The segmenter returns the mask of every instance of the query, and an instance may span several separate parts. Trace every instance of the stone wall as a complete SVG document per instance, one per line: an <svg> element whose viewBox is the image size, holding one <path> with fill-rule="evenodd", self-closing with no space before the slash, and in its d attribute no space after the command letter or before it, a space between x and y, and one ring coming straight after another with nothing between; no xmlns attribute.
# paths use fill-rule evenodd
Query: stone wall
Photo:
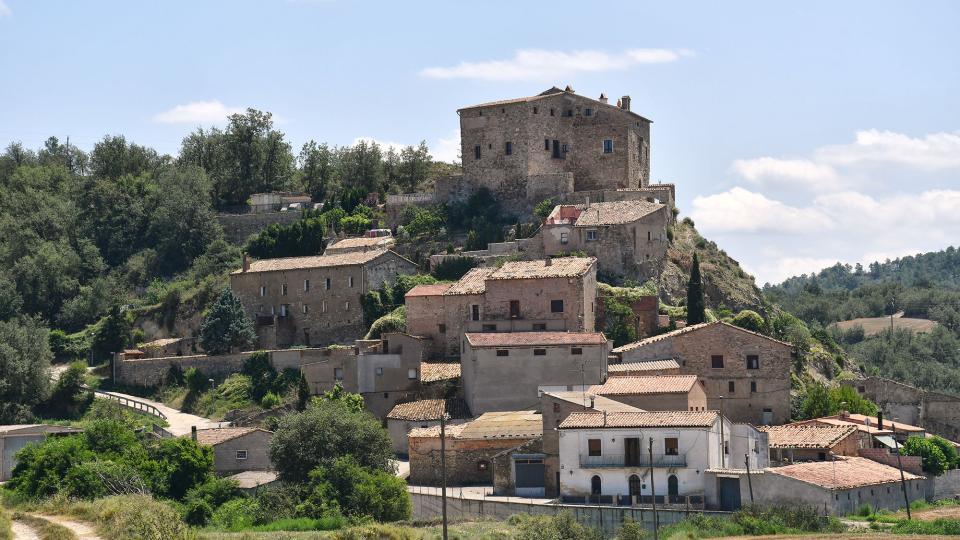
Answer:
<svg viewBox="0 0 960 540"><path fill-rule="evenodd" d="M490 485L493 481L493 459L495 455L523 444L532 439L457 439L448 435L446 443L446 460L448 485ZM441 485L440 444L440 436L432 437L408 437L408 448L410 467L409 483L417 485L436 486Z"/></svg>
<svg viewBox="0 0 960 540"><path fill-rule="evenodd" d="M288 225L300 219L302 213L296 212L281 212L234 214L217 213L217 220L223 228L225 237L230 242L237 245L244 245L250 236L258 233L271 224Z"/></svg>
<svg viewBox="0 0 960 540"><path fill-rule="evenodd" d="M960 469L952 469L944 472L942 475L928 478L927 495L928 499L937 500L951 498L956 498L960 493Z"/></svg>
<svg viewBox="0 0 960 540"><path fill-rule="evenodd" d="M927 391L895 381L878 377L868 377L855 381L851 381L844 383L854 387L860 393L878 404L886 418L896 418L903 423L923 427L929 432L957 442L960 437L960 397Z"/></svg>
<svg viewBox="0 0 960 540"><path fill-rule="evenodd" d="M543 450L543 442L542 438L538 438L523 443L512 449L500 453L494 456L492 460L494 493L496 495L501 495L512 496L516 495L515 490L516 479L513 460L514 454L540 454Z"/></svg>
<svg viewBox="0 0 960 540"><path fill-rule="evenodd" d="M229 475L248 470L269 470L273 468L269 455L269 449L273 436L270 432L257 430L250 433L224 442L213 447L214 453L214 470L219 475ZM237 459L237 450L244 450L247 454L247 459Z"/></svg>

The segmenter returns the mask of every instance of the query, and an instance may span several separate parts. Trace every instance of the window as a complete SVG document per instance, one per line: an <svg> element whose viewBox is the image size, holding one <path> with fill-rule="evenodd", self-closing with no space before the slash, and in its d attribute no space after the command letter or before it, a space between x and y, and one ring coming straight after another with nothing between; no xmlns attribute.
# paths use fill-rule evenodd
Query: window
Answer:
<svg viewBox="0 0 960 540"><path fill-rule="evenodd" d="M343 369L341 368L334 368L334 379L337 381L342 381L343 379Z"/></svg>
<svg viewBox="0 0 960 540"><path fill-rule="evenodd" d="M444 334L446 333L446 325L444 324L440 324L439 323L438 328L439 333Z"/></svg>
<svg viewBox="0 0 960 540"><path fill-rule="evenodd" d="M555 114L555 110L554 108L550 108L550 116L554 116Z"/></svg>
<svg viewBox="0 0 960 540"><path fill-rule="evenodd" d="M586 233L586 240L589 241L596 241L598 237L598 235L596 230L588 230Z"/></svg>
<svg viewBox="0 0 960 540"><path fill-rule="evenodd" d="M331 280L330 278L326 278L325 281L325 288L326 290L330 290L331 286Z"/></svg>
<svg viewBox="0 0 960 540"><path fill-rule="evenodd" d="M512 142L508 141L505 144L505 155L512 155Z"/></svg>
<svg viewBox="0 0 960 540"><path fill-rule="evenodd" d="M746 355L746 368L755 370L759 368L759 355Z"/></svg>
<svg viewBox="0 0 960 540"><path fill-rule="evenodd" d="M571 349L571 355L582 355L583 351L582 348L578 347L574 347L572 348Z"/></svg>
<svg viewBox="0 0 960 540"><path fill-rule="evenodd" d="M304 280L304 286L303 284L304 290L305 291L309 291L310 289L310 283L309 279L305 279L307 280Z"/></svg>
<svg viewBox="0 0 960 540"><path fill-rule="evenodd" d="M501 108L501 113L504 114L505 114L505 108Z"/></svg>
<svg viewBox="0 0 960 540"><path fill-rule="evenodd" d="M509 300L509 313L511 318L520 318L520 304L519 300Z"/></svg>
<svg viewBox="0 0 960 540"><path fill-rule="evenodd" d="M544 139L544 144L545 142L544 149L547 151L549 151L551 147L550 144L550 140L548 139Z"/></svg>
<svg viewBox="0 0 960 540"><path fill-rule="evenodd" d="M281 287L281 295L287 295L287 286L286 284L282 284Z"/></svg>
<svg viewBox="0 0 960 540"><path fill-rule="evenodd" d="M544 323L533 323L532 326L532 331L546 331L546 324Z"/></svg>
<svg viewBox="0 0 960 540"><path fill-rule="evenodd" d="M351 289L354 285L354 280L353 276L348 276L348 287L351 287Z"/></svg>
<svg viewBox="0 0 960 540"><path fill-rule="evenodd" d="M572 117L574 116L574 112L573 109L567 109L565 112L564 116L568 117Z"/></svg>
<svg viewBox="0 0 960 540"><path fill-rule="evenodd" d="M557 140L552 140L552 159L562 159L560 142Z"/></svg>
<svg viewBox="0 0 960 540"><path fill-rule="evenodd" d="M382 376L384 371L384 368L382 367L377 367L375 370L375 374L378 376Z"/></svg>
<svg viewBox="0 0 960 540"><path fill-rule="evenodd" d="M533 114L538 114L538 107L534 106L533 109Z"/></svg>
<svg viewBox="0 0 960 540"><path fill-rule="evenodd" d="M729 441L724 441L724 454L729 454Z"/></svg>
<svg viewBox="0 0 960 540"><path fill-rule="evenodd" d="M260 289L260 296L263 297L266 295L266 288L265 286L261 286Z"/></svg>
<svg viewBox="0 0 960 540"><path fill-rule="evenodd" d="M664 438L664 455L672 455L674 456L679 455L678 448L678 438Z"/></svg>
<svg viewBox="0 0 960 540"><path fill-rule="evenodd" d="M561 148L562 153L565 155L568 151L568 146L567 144L563 144Z"/></svg>
<svg viewBox="0 0 960 540"><path fill-rule="evenodd" d="M482 327L482 331L485 332L496 332L497 328L496 324L483 324Z"/></svg>
<svg viewBox="0 0 960 540"><path fill-rule="evenodd" d="M407 374L408 379L413 380L417 379L418 377L418 370L415 368L410 368L412 369L408 369L408 376Z"/></svg>
<svg viewBox="0 0 960 540"><path fill-rule="evenodd" d="M471 320L475 321L479 321L480 319L480 306L476 304L472 304L474 305L471 305Z"/></svg>
<svg viewBox="0 0 960 540"><path fill-rule="evenodd" d="M556 413L560 413L561 409L560 404L555 402L554 404L553 402L553 412Z"/></svg>
<svg viewBox="0 0 960 540"><path fill-rule="evenodd" d="M480 145L476 145L474 149L474 154L475 160L477 160L481 159L481 147Z"/></svg>
<svg viewBox="0 0 960 540"><path fill-rule="evenodd" d="M546 349L534 349L533 354L534 352L534 356L545 356L546 354Z"/></svg>
<svg viewBox="0 0 960 540"><path fill-rule="evenodd" d="M246 460L248 457L248 451L246 450L236 450L236 459L239 460Z"/></svg>
<svg viewBox="0 0 960 540"><path fill-rule="evenodd" d="M324 313L327 311L326 306L326 302L324 301L322 301L321 308L321 312Z"/></svg>
<svg viewBox="0 0 960 540"><path fill-rule="evenodd" d="M569 237L568 233L564 232L562 232L560 236L560 243L563 244L567 244L569 241Z"/></svg>
<svg viewBox="0 0 960 540"><path fill-rule="evenodd" d="M280 316L285 318L288 314L288 307L290 307L286 304L281 304L280 307Z"/></svg>
<svg viewBox="0 0 960 540"><path fill-rule="evenodd" d="M613 143L612 139L604 139L603 142L603 152L604 154L608 154L613 153Z"/></svg>
<svg viewBox="0 0 960 540"><path fill-rule="evenodd" d="M348 301L346 301L344 305L344 309L345 311L349 311L350 307L350 302Z"/></svg>
<svg viewBox="0 0 960 540"><path fill-rule="evenodd" d="M752 393L756 393L757 391L757 382L755 381L751 381L750 384L750 392Z"/></svg>
<svg viewBox="0 0 960 540"><path fill-rule="evenodd" d="M509 350L503 349L498 349L496 352L496 356L499 357L508 357L509 355Z"/></svg>
<svg viewBox="0 0 960 540"><path fill-rule="evenodd" d="M601 439L588 439L588 456L601 456Z"/></svg>
<svg viewBox="0 0 960 540"><path fill-rule="evenodd" d="M597 496L601 495L602 491L602 482L600 477L595 475L591 479L591 495L595 495Z"/></svg>
<svg viewBox="0 0 960 540"><path fill-rule="evenodd" d="M586 108L584 111L584 115L588 117L592 116L593 114L593 109L589 108Z"/></svg>
<svg viewBox="0 0 960 540"><path fill-rule="evenodd" d="M564 313L564 303L562 299L558 300L551 300L551 313Z"/></svg>
<svg viewBox="0 0 960 540"><path fill-rule="evenodd" d="M652 239L652 235L651 231L647 231L647 240L649 243Z"/></svg>
<svg viewBox="0 0 960 540"><path fill-rule="evenodd" d="M711 358L711 364L712 368L719 369L724 367L724 360L722 355L712 355Z"/></svg>
<svg viewBox="0 0 960 540"><path fill-rule="evenodd" d="M733 381L728 381L728 392L731 393L735 393L735 382Z"/></svg>
<svg viewBox="0 0 960 540"><path fill-rule="evenodd" d="M303 314L307 314L309 311L309 307L307 304L303 304L302 307L302 312Z"/></svg>

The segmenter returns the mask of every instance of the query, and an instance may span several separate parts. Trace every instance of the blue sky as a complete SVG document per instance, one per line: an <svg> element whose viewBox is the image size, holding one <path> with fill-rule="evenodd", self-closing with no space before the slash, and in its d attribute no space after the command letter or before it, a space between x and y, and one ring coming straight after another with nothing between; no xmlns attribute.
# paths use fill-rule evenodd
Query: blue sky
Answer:
<svg viewBox="0 0 960 540"><path fill-rule="evenodd" d="M343 0L171 1L166 2L0 0L0 145L17 139L34 148L52 134L88 149L105 134L118 134L173 154L184 136L198 125L218 124L226 113L249 106L272 111L295 148L310 139L348 145L361 136L406 145L424 139L439 158L453 158L457 150L458 106L536 93L552 85L571 85L582 95L632 95L632 109L652 119L652 179L677 184L680 210L764 283L840 261L852 263L944 248L960 238L960 28L960 4L953 2L526 2L360 2Z"/></svg>

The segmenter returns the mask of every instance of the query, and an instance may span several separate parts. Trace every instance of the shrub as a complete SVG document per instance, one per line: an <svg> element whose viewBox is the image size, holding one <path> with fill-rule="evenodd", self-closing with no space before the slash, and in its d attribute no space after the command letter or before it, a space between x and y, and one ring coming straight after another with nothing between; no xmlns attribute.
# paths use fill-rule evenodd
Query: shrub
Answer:
<svg viewBox="0 0 960 540"><path fill-rule="evenodd" d="M388 314L374 321L364 339L379 339L384 333L397 332L403 332L406 328L406 311L405 306L401 305Z"/></svg>
<svg viewBox="0 0 960 540"><path fill-rule="evenodd" d="M445 259L437 265L432 274L437 280L449 280L451 281L458 280L466 274L471 269L478 265L477 259L470 257L451 257Z"/></svg>
<svg viewBox="0 0 960 540"><path fill-rule="evenodd" d="M763 317L756 312L751 310L742 310L731 321L733 325L755 332L764 332L766 327Z"/></svg>
<svg viewBox="0 0 960 540"><path fill-rule="evenodd" d="M207 524L214 512L227 503L242 496L236 482L228 479L211 477L204 483L189 489L184 498L184 518L187 523L201 526Z"/></svg>
<svg viewBox="0 0 960 540"><path fill-rule="evenodd" d="M206 390L209 386L209 379L201 372L195 368L190 368L185 371L184 379L188 389L192 393L198 394Z"/></svg>
<svg viewBox="0 0 960 540"><path fill-rule="evenodd" d="M189 438L162 439L148 448L149 457L156 463L151 464L150 474L154 492L159 495L179 500L192 488L206 481L212 473L213 467L213 450L209 447L201 446Z"/></svg>
<svg viewBox="0 0 960 540"><path fill-rule="evenodd" d="M550 214L553 210L554 206L552 199L545 199L536 205L534 209L534 214L542 219L546 219Z"/></svg>
<svg viewBox="0 0 960 540"><path fill-rule="evenodd" d="M313 513L316 518L328 513L328 505L335 503L337 509L350 516L369 516L378 521L395 521L408 519L412 511L412 504L403 479L381 469L374 469L361 466L352 456L347 455L337 459L328 465L322 465L310 472L310 480L314 487L313 491L304 504L321 511Z"/></svg>
<svg viewBox="0 0 960 540"><path fill-rule="evenodd" d="M276 394L272 392L267 392L261 400L260 405L265 409L271 409L276 407L281 404L281 398Z"/></svg>
<svg viewBox="0 0 960 540"><path fill-rule="evenodd" d="M142 540L191 540L196 537L171 506L144 495L125 495L105 498L73 511L84 518L96 521L103 536L107 538L134 538Z"/></svg>
<svg viewBox="0 0 960 540"><path fill-rule="evenodd" d="M20 495L31 499L52 496L62 488L62 483L74 465L94 458L95 454L88 449L82 436L75 435L48 439L41 445L28 445L17 454L17 463L12 472L12 478L8 485Z"/></svg>
<svg viewBox="0 0 960 540"><path fill-rule="evenodd" d="M256 500L248 498L237 498L226 502L213 512L211 522L216 527L231 530L240 530L252 527L255 523L255 517L259 510L259 506Z"/></svg>
<svg viewBox="0 0 960 540"><path fill-rule="evenodd" d="M916 436L909 436L901 448L904 455L919 456L922 458L922 468L924 472L937 476L941 475L951 464L948 458L941 450L939 446L930 440Z"/></svg>
<svg viewBox="0 0 960 540"><path fill-rule="evenodd" d="M569 512L564 511L554 516L537 516L520 514L511 516L510 523L518 527L515 539L520 540L601 540L602 534L597 530L588 528L577 522Z"/></svg>
<svg viewBox="0 0 960 540"><path fill-rule="evenodd" d="M644 540L649 537L646 529L640 524L628 518L627 518L617 533L616 540Z"/></svg>

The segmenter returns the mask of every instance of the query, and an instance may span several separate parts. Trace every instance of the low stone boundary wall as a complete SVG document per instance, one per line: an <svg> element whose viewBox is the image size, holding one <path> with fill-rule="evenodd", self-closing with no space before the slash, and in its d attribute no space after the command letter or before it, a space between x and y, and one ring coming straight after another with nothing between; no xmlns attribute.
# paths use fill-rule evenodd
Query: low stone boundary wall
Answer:
<svg viewBox="0 0 960 540"><path fill-rule="evenodd" d="M551 504L542 500L511 497L495 497L489 498L457 497L457 488L448 489L447 504L447 513L449 521L464 521L480 519L505 520L514 514L555 515L564 512L570 513L579 523L603 530L606 538L615 534L625 520L629 518L649 529L653 530L654 514L651 507L642 507L591 505ZM413 503L413 519L418 520L434 520L440 518L442 513L442 505L441 498L434 488L422 488L412 485L409 490ZM657 521L662 526L678 522L698 514L717 516L727 516L732 513L722 511L666 510L657 508Z"/></svg>
<svg viewBox="0 0 960 540"><path fill-rule="evenodd" d="M218 214L217 219L224 231L225 238L230 242L237 245L243 245L250 236L259 232L272 224L287 225L296 221L302 216L300 211L289 211L287 212L253 213L241 214Z"/></svg>
<svg viewBox="0 0 960 540"><path fill-rule="evenodd" d="M944 472L942 475L928 478L927 497L934 500L954 498L960 495L960 469L952 469Z"/></svg>

